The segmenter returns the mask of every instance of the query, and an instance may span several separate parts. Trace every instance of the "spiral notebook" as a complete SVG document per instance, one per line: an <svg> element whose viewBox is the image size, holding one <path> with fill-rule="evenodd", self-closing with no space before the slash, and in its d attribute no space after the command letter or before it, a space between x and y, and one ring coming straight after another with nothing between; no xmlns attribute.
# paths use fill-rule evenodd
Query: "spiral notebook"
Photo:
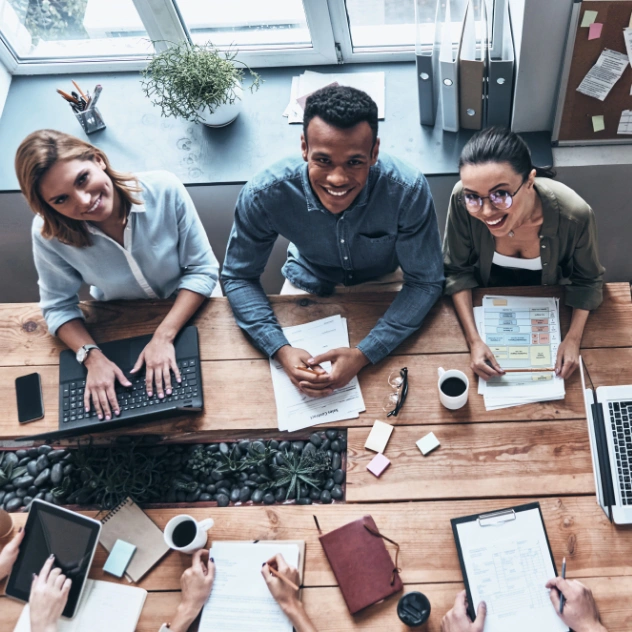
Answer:
<svg viewBox="0 0 632 632"><path fill-rule="evenodd" d="M99 542L109 553L118 539L136 545L137 549L125 573L126 578L131 582L137 582L170 550L164 540L163 533L158 527L134 502L130 497L109 512L101 521L102 527Z"/></svg>

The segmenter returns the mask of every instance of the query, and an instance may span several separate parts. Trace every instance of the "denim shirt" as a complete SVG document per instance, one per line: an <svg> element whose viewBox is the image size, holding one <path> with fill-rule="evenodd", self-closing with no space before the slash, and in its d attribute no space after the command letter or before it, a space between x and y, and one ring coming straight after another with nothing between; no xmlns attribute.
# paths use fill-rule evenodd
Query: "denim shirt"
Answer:
<svg viewBox="0 0 632 632"><path fill-rule="evenodd" d="M39 279L40 305L51 334L55 335L61 325L76 318L83 318L78 293L83 282L89 284L92 297L99 301L168 298L184 288L210 298L218 281L219 266L194 205L184 186L175 175L164 171L142 173L137 176L143 192L134 196L142 199L143 205L132 205L124 233L124 247L105 234L95 225L87 223L93 244L82 248L62 243L55 238L47 239L41 235L43 219L35 216L32 226L33 255Z"/></svg>
<svg viewBox="0 0 632 632"><path fill-rule="evenodd" d="M337 215L325 209L311 188L306 163L300 158L288 158L269 167L246 184L239 195L222 274L224 289L240 327L246 331L261 350L270 356L288 342L277 321L259 281L277 236L281 235L290 240L287 260L281 272L296 287L321 296L332 295L336 284L355 285L402 268L405 284L384 315L357 346L372 363L380 361L421 326L423 319L440 294L444 278L440 239L434 205L426 179L418 170L394 158L381 153L379 160L370 170L367 183L349 209Z"/></svg>

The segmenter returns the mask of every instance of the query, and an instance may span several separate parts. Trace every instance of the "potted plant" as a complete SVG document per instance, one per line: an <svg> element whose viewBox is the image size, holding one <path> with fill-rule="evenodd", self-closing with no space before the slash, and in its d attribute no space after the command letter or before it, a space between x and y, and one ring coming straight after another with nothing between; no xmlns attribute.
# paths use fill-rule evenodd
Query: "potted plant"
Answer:
<svg viewBox="0 0 632 632"><path fill-rule="evenodd" d="M171 46L164 51L154 56L142 73L143 79L142 84L143 90L152 103L160 107L162 116L180 117L192 122L199 122L211 127L222 127L234 121L241 110L242 82L246 69L253 80L250 86L251 92L259 88L261 77L242 62L236 59L237 51L221 52L210 43L202 45L183 42Z"/></svg>

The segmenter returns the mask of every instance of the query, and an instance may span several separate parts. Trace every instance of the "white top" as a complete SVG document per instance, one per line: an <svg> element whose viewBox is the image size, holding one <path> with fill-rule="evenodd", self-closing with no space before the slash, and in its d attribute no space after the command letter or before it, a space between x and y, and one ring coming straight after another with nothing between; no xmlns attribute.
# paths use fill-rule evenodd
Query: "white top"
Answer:
<svg viewBox="0 0 632 632"><path fill-rule="evenodd" d="M506 256L495 251L493 257L493 263L501 267L531 270L542 270L542 266L541 257L528 259Z"/></svg>

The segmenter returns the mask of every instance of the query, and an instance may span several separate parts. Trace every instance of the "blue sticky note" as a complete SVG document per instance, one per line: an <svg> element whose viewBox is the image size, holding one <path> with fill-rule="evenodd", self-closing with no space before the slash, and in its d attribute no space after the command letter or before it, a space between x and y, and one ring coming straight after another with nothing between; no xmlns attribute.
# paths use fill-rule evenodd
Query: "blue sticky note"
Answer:
<svg viewBox="0 0 632 632"><path fill-rule="evenodd" d="M120 578L123 576L136 550L136 546L122 540L118 539L115 543L104 565L103 570L108 573Z"/></svg>

